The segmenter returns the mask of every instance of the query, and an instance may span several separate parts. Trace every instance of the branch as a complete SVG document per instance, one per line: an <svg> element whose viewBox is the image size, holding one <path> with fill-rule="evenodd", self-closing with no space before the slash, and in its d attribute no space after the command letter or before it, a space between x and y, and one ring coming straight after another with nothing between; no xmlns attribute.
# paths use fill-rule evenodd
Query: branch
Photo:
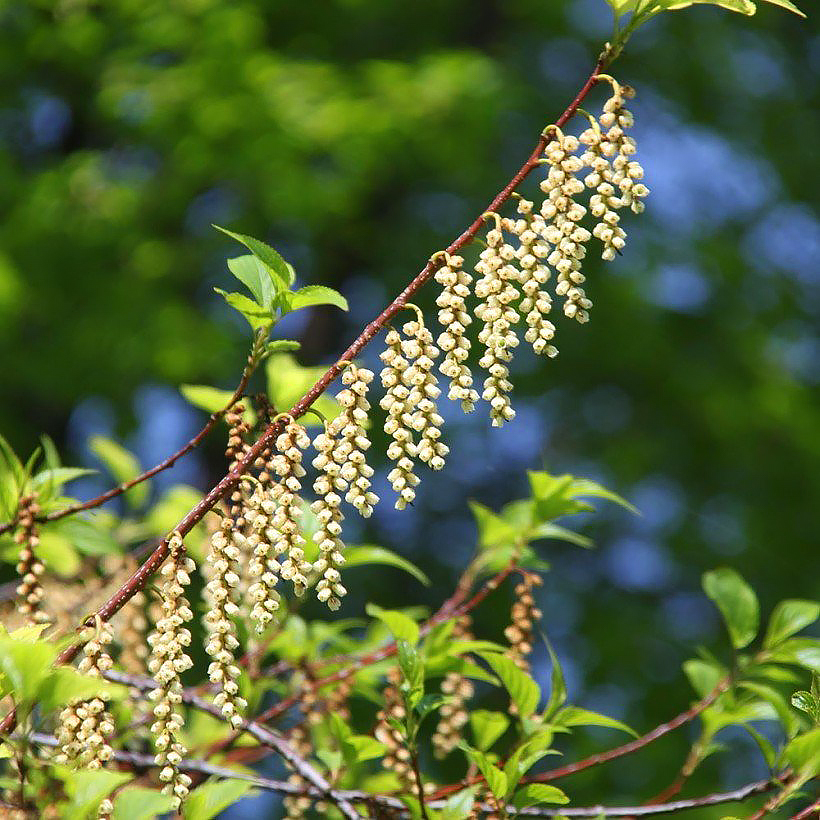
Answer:
<svg viewBox="0 0 820 820"><path fill-rule="evenodd" d="M769 791L773 786L772 781L763 780L750 783L730 792L716 793L702 797L651 806L629 807L611 807L601 806L549 809L534 807L517 811L516 816L543 817L553 817L558 816L583 818L645 816L666 814L742 800ZM306 789L294 784L253 775L210 764L205 761L188 760L178 764L181 770L219 778L245 781L263 789L285 795L310 797L318 799L326 798L326 794L313 787ZM405 814L410 813L406 805L397 798L385 795L377 795L355 790L335 791L336 796L346 801L375 805ZM156 768L153 756L119 750L114 752L114 761L140 769ZM53 748L59 745L53 736L33 732L30 739L36 744ZM429 801L428 806L435 809L444 807L444 801ZM479 803L475 808L483 812L492 811L492 806ZM811 815L801 813L792 820L803 820Z"/></svg>
<svg viewBox="0 0 820 820"><path fill-rule="evenodd" d="M521 783L544 782L555 780L636 752L658 739L695 719L712 704L729 688L731 681L728 676L717 684L709 694L686 711L678 715L669 721L658 726L635 740L601 753L596 754L577 762L522 779Z"/></svg>
<svg viewBox="0 0 820 820"><path fill-rule="evenodd" d="M421 271L378 317L368 324L340 358L288 412L294 419L302 416L327 388L338 375L342 366L341 362L354 360L373 338L429 279L443 262L441 255L427 262ZM281 419L268 425L256 443L248 449L245 455L178 524L174 530L184 537L218 501L227 495L265 449L271 445L285 423ZM157 571L169 554L167 538L157 548L147 560L98 612L90 616L81 626L94 625L97 617L106 622L132 597L144 587L149 577ZM527 176L538 166L548 138L543 132L532 153L507 184L481 213L498 210ZM606 55L602 55L579 92L555 123L559 127L563 126L574 114L594 85L606 62ZM480 215L463 233L445 249L452 255L473 240L485 222ZM57 663L70 663L81 649L78 642L59 654ZM8 733L16 723L15 714L13 710L0 723L0 733Z"/></svg>
<svg viewBox="0 0 820 820"><path fill-rule="evenodd" d="M807 820L814 816L820 817L820 798L818 800L793 816L790 820Z"/></svg>
<svg viewBox="0 0 820 820"><path fill-rule="evenodd" d="M196 448L203 439L208 435L215 425L230 409L243 394L258 361L262 339L261 334L255 338L253 348L249 356L240 381L236 389L224 408L211 414L206 424L185 446L142 474L116 486L96 497L47 514L37 516L35 520L39 522L48 522L58 520L73 514L98 507L166 469L170 468L182 457ZM0 526L0 535L12 529L17 523L16 518Z"/></svg>
<svg viewBox="0 0 820 820"><path fill-rule="evenodd" d="M347 799L334 789L316 769L299 755L281 735L254 722L245 720L241 730L251 735L261 744L277 752L290 766L297 773L317 790L318 796L332 801L348 820L360 820L361 817ZM104 677L112 682L121 683L145 691L150 691L156 688L156 683L152 678L131 676L112 670L104 673ZM196 695L184 692L183 701L191 706L212 716L221 722L225 720L220 710L211 703Z"/></svg>
<svg viewBox="0 0 820 820"><path fill-rule="evenodd" d="M599 765L635 752L683 725L693 720L712 704L731 684L728 676L717 684L711 692L688 710L678 715L669 721L658 726L642 736L630 742L601 753L596 754L577 762L521 779L521 785L538 782L547 782L559 779L594 766ZM435 792L433 796L437 798L451 794L467 786L484 781L484 777L478 774L455 785L444 787Z"/></svg>

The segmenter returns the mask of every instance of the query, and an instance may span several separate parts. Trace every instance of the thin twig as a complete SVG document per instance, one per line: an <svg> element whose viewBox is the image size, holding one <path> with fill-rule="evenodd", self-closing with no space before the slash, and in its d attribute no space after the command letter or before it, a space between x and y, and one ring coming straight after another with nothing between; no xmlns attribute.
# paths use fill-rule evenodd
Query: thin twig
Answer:
<svg viewBox="0 0 820 820"><path fill-rule="evenodd" d="M427 262L421 271L375 320L370 322L339 359L289 411L288 415L295 419L301 417L323 393L339 374L343 361L353 361L383 327L404 307L412 295L430 279L443 262L441 256ZM244 456L179 523L175 529L184 538L208 511L234 487L257 458L275 439L284 423L281 419L268 425L256 443L250 447ZM149 577L154 574L165 561L169 553L167 538L134 574L98 612L88 618L83 625L92 625L97 618L107 621L132 597L144 587ZM507 184L481 213L498 210L527 176L537 167L548 140L547 134L542 133L532 153ZM603 54L579 92L555 123L559 127L563 126L574 114L594 85L607 60ZM446 248L447 252L453 254L472 241L484 223L483 216L479 216L463 233ZM57 663L68 663L75 658L80 648L79 642L61 652L57 659ZM0 723L0 733L7 733L13 728L16 719L13 710Z"/></svg>
<svg viewBox="0 0 820 820"><path fill-rule="evenodd" d="M744 800L771 790L775 785L769 780L759 780L745 785L732 791L711 794L702 797L651 806L623 807L594 806L588 807L566 807L551 809L534 807L516 811L517 816L540 817L550 817L559 816L580 818L646 816L665 814ZM305 788L298 785L233 770L211 764L205 761L185 760L178 765L181 770L198 773L222 779L235 779L251 783L259 788L286 795L324 799L326 795L314 787ZM410 810L398 799L388 795L376 795L356 790L335 791L336 796L352 803L362 803L375 805L407 815ZM114 761L140 769L156 768L153 756L119 750L114 752ZM55 748L59 744L53 736L35 733L30 738L36 744ZM428 804L431 809L442 808L446 802L442 800L431 800ZM479 803L475 808L483 812L492 811L492 806ZM791 820L806 820L810 815L802 812Z"/></svg>
<svg viewBox="0 0 820 820"><path fill-rule="evenodd" d="M277 752L289 765L296 772L316 789L321 797L332 801L349 820L359 820L361 817L345 797L341 796L310 763L302 758L279 733L262 726L257 722L245 720L240 730L252 736L261 744ZM145 691L150 691L156 688L156 683L152 678L125 675L114 670L103 673L106 679ZM211 703L196 695L184 692L183 699L187 704L224 722L224 717L219 709Z"/></svg>

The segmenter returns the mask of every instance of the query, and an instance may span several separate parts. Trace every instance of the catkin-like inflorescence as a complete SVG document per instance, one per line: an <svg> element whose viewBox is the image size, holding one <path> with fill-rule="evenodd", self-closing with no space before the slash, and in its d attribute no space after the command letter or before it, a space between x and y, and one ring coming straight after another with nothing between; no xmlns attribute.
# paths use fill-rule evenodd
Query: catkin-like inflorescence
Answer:
<svg viewBox="0 0 820 820"><path fill-rule="evenodd" d="M402 351L410 366L403 372L403 381L410 391L407 400L407 406L412 409L408 421L414 432L418 434L417 458L434 470L442 470L449 448L440 439L443 420L437 409L437 402L440 392L433 370L439 350L433 343L432 334L425 326L420 312L418 319L404 324L403 329Z"/></svg>
<svg viewBox="0 0 820 820"><path fill-rule="evenodd" d="M392 439L386 454L396 464L387 476L398 497L395 505L397 509L403 509L415 499L419 477L414 473L417 450L412 427L413 415L409 400L411 389L405 382L405 375L411 365L403 353L401 334L394 328L390 328L385 339L385 349L380 355L383 365L380 377L385 394L380 401L380 406L387 413L384 430Z"/></svg>
<svg viewBox="0 0 820 820"><path fill-rule="evenodd" d="M610 77L614 93L604 105L604 110L599 120L602 129L606 129L600 151L606 156L612 156L612 182L619 190L622 204L629 207L636 214L644 211L645 206L642 200L648 195L649 190L641 181L643 177L643 170L640 164L634 157L636 150L635 140L626 134L626 130L634 125L634 117L624 104L625 100L634 98L635 92L631 86L622 86Z"/></svg>
<svg viewBox="0 0 820 820"><path fill-rule="evenodd" d="M482 251L475 269L481 276L476 284L475 293L480 302L475 311L477 318L484 323L478 337L486 349L478 364L489 373L484 382L482 398L490 404L490 415L493 426L500 426L516 417L510 402L509 393L512 389L507 365L512 359L514 350L519 342L514 329L521 316L512 306L519 298L520 294L514 283L520 280L520 273L512 263L516 259L514 247L504 242L499 220L497 226L489 231L486 238L487 248Z"/></svg>
<svg viewBox="0 0 820 820"><path fill-rule="evenodd" d="M463 269L464 259L457 255L447 255L445 264L435 270L435 280L443 287L436 300L438 310L438 320L443 329L437 340L437 345L445 354L439 369L450 380L448 398L460 402L464 413L472 412L479 397L473 386L473 378L467 360L472 345L465 331L473 320L467 309L466 300L470 296L473 277Z"/></svg>
<svg viewBox="0 0 820 820"><path fill-rule="evenodd" d="M41 608L44 593L41 580L45 567L35 552L40 542L35 517L40 511L36 495L22 497L19 503L18 521L20 529L15 536L15 541L19 548L17 570L22 582L16 587L18 612L25 617L29 624L46 623L50 620L48 616Z"/></svg>
<svg viewBox="0 0 820 820"><path fill-rule="evenodd" d="M344 387L336 397L342 409L340 414L329 424L325 435L332 445L327 451L332 459L340 468L334 484L340 493L345 492L345 498L365 519L372 514L373 507L380 499L370 488L374 470L366 463L366 453L371 445L365 428L371 405L367 398L369 386L374 376L372 371L351 363L347 365L341 376ZM327 448L328 444L320 435L322 446L317 445L317 449Z"/></svg>
<svg viewBox="0 0 820 820"><path fill-rule="evenodd" d="M55 759L57 763L66 763L78 768L99 769L114 755L109 740L115 729L113 718L107 708L106 698L99 695L89 699L73 701L61 711L56 735L61 748ZM113 639L113 630L110 624L99 619L94 627L85 627L82 637L85 641L82 658L77 666L80 673L99 678L113 666L107 647Z"/></svg>
<svg viewBox="0 0 820 820"><path fill-rule="evenodd" d="M318 454L313 463L320 472L314 482L313 488L319 498L311 504L311 509L317 519L318 527L315 538L320 553L313 565L313 570L319 577L317 584L317 598L332 610L338 609L341 604L341 599L346 593L346 589L341 583L340 571L345 559L343 554L344 546L341 535L344 516L341 510L341 497L338 490L344 490L344 484L339 475L342 467L333 459L334 441L326 432L316 438L314 442Z"/></svg>
<svg viewBox="0 0 820 820"><path fill-rule="evenodd" d="M582 323L588 321L588 311L592 304L581 286L585 279L580 267L586 253L585 244L591 237L590 232L579 224L586 214L586 208L574 199L585 190L584 183L575 176L584 167L581 159L574 155L580 145L576 137L566 135L553 126L554 135L544 150L549 170L547 178L541 183L541 189L547 195L540 209L545 222L543 237L553 249L546 260L557 272L556 294L565 298L563 309L565 315Z"/></svg>
<svg viewBox="0 0 820 820"><path fill-rule="evenodd" d="M296 595L303 595L308 585L308 575L312 566L305 558L304 552L305 540L300 531L299 523L303 512L300 495L302 477L306 474L302 464L303 451L311 444L305 428L291 419L275 442L276 452L271 463L273 471L280 479L270 490L270 498L275 504L270 526L265 531L281 566L280 574L283 579L292 581Z"/></svg>
<svg viewBox="0 0 820 820"><path fill-rule="evenodd" d="M178 809L187 796L191 782L190 777L179 770L179 766L187 751L179 739L183 724L181 708L183 689L179 676L193 665L187 651L191 641L191 633L184 625L194 618L184 592L190 581L190 574L195 568L194 562L186 556L180 534L173 533L168 542L170 557L161 570L163 580L161 592L161 617L157 620L154 631L147 639L152 650L149 662L149 670L158 686L150 693L155 721L151 727L156 752L155 762L160 768L159 777L163 784L163 793L171 795Z"/></svg>
<svg viewBox="0 0 820 820"><path fill-rule="evenodd" d="M233 618L240 612L236 600L240 580L238 572L241 554L237 541L243 537L235 530L232 520L225 517L220 528L211 535L210 549L206 559L210 569L209 574L210 578L205 589L208 606L204 621L208 636L205 648L212 660L208 668L208 677L218 688L214 704L235 729L243 724L242 714L247 704L239 694L238 678L241 672L235 661L235 651L239 644Z"/></svg>
<svg viewBox="0 0 820 820"><path fill-rule="evenodd" d="M542 612L536 605L533 593L534 589L541 586L543 582L540 576L531 572L523 572L521 581L514 589L515 598L511 610L511 624L505 629L504 633L511 646L507 654L522 669L528 672L530 667L528 657L532 651L534 624L538 622L542 616Z"/></svg>
<svg viewBox="0 0 820 820"><path fill-rule="evenodd" d="M532 345L534 352L552 357L557 356L558 350L551 342L555 333L555 326L547 317L552 307L552 299L549 293L544 289L551 275L550 268L543 262L550 254L549 245L541 238L546 226L543 216L533 213L534 203L520 197L517 210L521 216L517 219L506 218L502 220L502 227L517 237L519 244L516 250L516 256L520 270L521 289L523 294L518 310L524 316L526 325L525 340Z"/></svg>
<svg viewBox="0 0 820 820"><path fill-rule="evenodd" d="M435 756L440 759L445 757L456 748L462 739L463 728L468 720L467 702L474 696L474 687L472 681L458 672L447 672L441 686L442 693L447 696L447 702L439 709L439 720L432 737L432 742ZM470 615L464 615L456 620L451 636L453 641L473 640Z"/></svg>
<svg viewBox="0 0 820 820"><path fill-rule="evenodd" d="M269 497L261 481L255 487L248 500L243 516L249 529L245 539L250 558L248 563L250 611L249 615L255 626L257 633L262 633L272 622L280 606L280 596L276 589L281 565L272 555L272 549L268 535L277 506L275 501Z"/></svg>

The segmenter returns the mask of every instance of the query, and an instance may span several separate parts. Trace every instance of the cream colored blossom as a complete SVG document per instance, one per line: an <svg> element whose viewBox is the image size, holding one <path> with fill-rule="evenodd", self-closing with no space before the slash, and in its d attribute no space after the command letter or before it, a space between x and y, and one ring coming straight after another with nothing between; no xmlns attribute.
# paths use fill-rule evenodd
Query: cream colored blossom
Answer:
<svg viewBox="0 0 820 820"><path fill-rule="evenodd" d="M208 668L209 680L219 687L214 702L224 718L236 729L243 723L242 714L248 703L239 695L238 679L241 671L236 663L235 651L239 644L233 618L238 614L237 593L240 581L238 572L241 553L237 542L245 538L235 529L232 520L225 517L220 528L210 536L210 549L206 559L210 567L210 579L205 589L208 606L204 621L208 636L205 648L212 660Z"/></svg>
<svg viewBox="0 0 820 820"><path fill-rule="evenodd" d="M475 269L481 276L476 283L475 293L480 302L475 311L476 317L484 323L478 337L486 349L478 364L488 372L481 398L490 403L490 413L493 426L500 426L516 417L510 402L509 393L512 389L507 365L512 359L514 350L519 342L514 328L521 317L512 306L519 298L520 294L515 285L521 274L512 263L516 258L514 248L505 242L499 224L486 234L487 248L482 251Z"/></svg>
<svg viewBox="0 0 820 820"><path fill-rule="evenodd" d="M541 236L546 227L543 217L539 214L533 214L534 203L520 197L517 208L520 218L516 219L506 218L502 220L502 227L517 237L519 244L516 250L523 296L518 307L526 322L525 340L530 343L536 353L554 357L559 351L550 343L554 336L555 327L547 317L552 307L552 299L549 293L544 289L551 275L550 269L544 262L551 252L548 245Z"/></svg>
<svg viewBox="0 0 820 820"><path fill-rule="evenodd" d="M586 214L586 208L574 199L584 191L584 185L575 175L584 167L580 158L574 155L580 144L574 136L566 136L558 128L552 127L554 134L544 152L549 169L548 176L540 185L546 196L540 211L546 223L542 236L553 249L546 260L557 272L556 293L564 298L563 310L565 315L582 323L588 321L588 311L592 304L581 286L585 279L580 267L586 253L585 244L591 237L590 232L579 224Z"/></svg>
<svg viewBox="0 0 820 820"><path fill-rule="evenodd" d="M276 589L281 566L272 554L272 548L267 534L272 525L272 517L276 510L276 502L266 494L262 481L254 486L243 515L249 529L246 539L247 550L250 554L248 565L250 610L250 618L254 622L257 633L262 633L273 620L280 606L280 596Z"/></svg>
<svg viewBox="0 0 820 820"><path fill-rule="evenodd" d="M184 724L181 709L183 689L179 676L193 665L187 651L191 641L191 633L184 625L194 618L184 592L190 581L190 574L195 568L194 562L185 555L181 536L175 532L169 539L170 558L162 568L161 615L148 639L152 652L149 662L149 670L158 686L148 695L154 703L153 713L156 720L151 727L156 752L155 762L160 768L159 778L163 784L162 793L173 796L174 804L178 809L187 796L191 782L190 777L181 771L179 765L187 751L179 738Z"/></svg>
<svg viewBox="0 0 820 820"><path fill-rule="evenodd" d="M445 255L446 263L436 270L435 279L443 288L435 300L439 308L438 320L443 329L437 340L437 345L445 354L439 370L450 379L448 399L460 401L464 413L472 412L479 397L473 386L473 378L467 362L471 346L466 330L473 320L467 309L466 300L470 294L473 278L463 267L464 259L457 255Z"/></svg>

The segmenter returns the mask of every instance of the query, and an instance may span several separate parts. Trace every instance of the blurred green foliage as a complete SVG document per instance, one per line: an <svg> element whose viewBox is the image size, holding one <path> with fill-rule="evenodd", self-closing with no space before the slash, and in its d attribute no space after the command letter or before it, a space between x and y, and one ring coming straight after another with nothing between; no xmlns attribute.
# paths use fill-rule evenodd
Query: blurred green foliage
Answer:
<svg viewBox="0 0 820 820"><path fill-rule="evenodd" d="M609 32L609 15L602 0L303 0L299 2L13 0L0 5L2 87L0 91L0 345L3 351L1 429L18 452L31 452L43 430L62 444L71 409L91 394L113 400L127 433L133 393L143 383L235 385L244 359L247 330L211 289L230 283L224 262L237 246L209 227L212 221L267 240L296 266L299 285L324 283L344 292L351 304L350 317L320 307L300 333L303 364L328 364L437 249L449 243L487 203L578 89ZM738 566L769 608L782 597L815 597L820 574L814 508L820 493L820 409L817 402L820 235L817 208L820 42L816 26L766 5L750 20L709 7L651 22L630 44L613 73L638 88L636 134L650 189L647 219L625 221L633 243L613 267L590 264L591 324L581 328L559 321L560 357L516 373L517 403L532 398L531 424L544 424L525 465L606 476L606 483L643 508L647 530L614 516L593 534L605 551L550 555L555 571L546 583L545 626L566 625L564 643L588 689L640 730L672 715L691 697L678 672L693 640L717 641L720 629L691 606L701 572L723 562ZM668 579L653 585L624 582L622 563L641 563L641 550L613 563L617 540L663 543ZM576 778L602 794L664 787L651 772L625 761ZM515 497L514 467L500 458L463 486L462 513L468 493L496 507ZM421 499L422 524L398 545L431 542L449 511ZM655 747L656 771L670 771L683 759L684 736ZM435 581L426 603L440 601L452 568L434 565L433 550L420 563ZM708 760L698 776L706 784L735 770Z"/></svg>

